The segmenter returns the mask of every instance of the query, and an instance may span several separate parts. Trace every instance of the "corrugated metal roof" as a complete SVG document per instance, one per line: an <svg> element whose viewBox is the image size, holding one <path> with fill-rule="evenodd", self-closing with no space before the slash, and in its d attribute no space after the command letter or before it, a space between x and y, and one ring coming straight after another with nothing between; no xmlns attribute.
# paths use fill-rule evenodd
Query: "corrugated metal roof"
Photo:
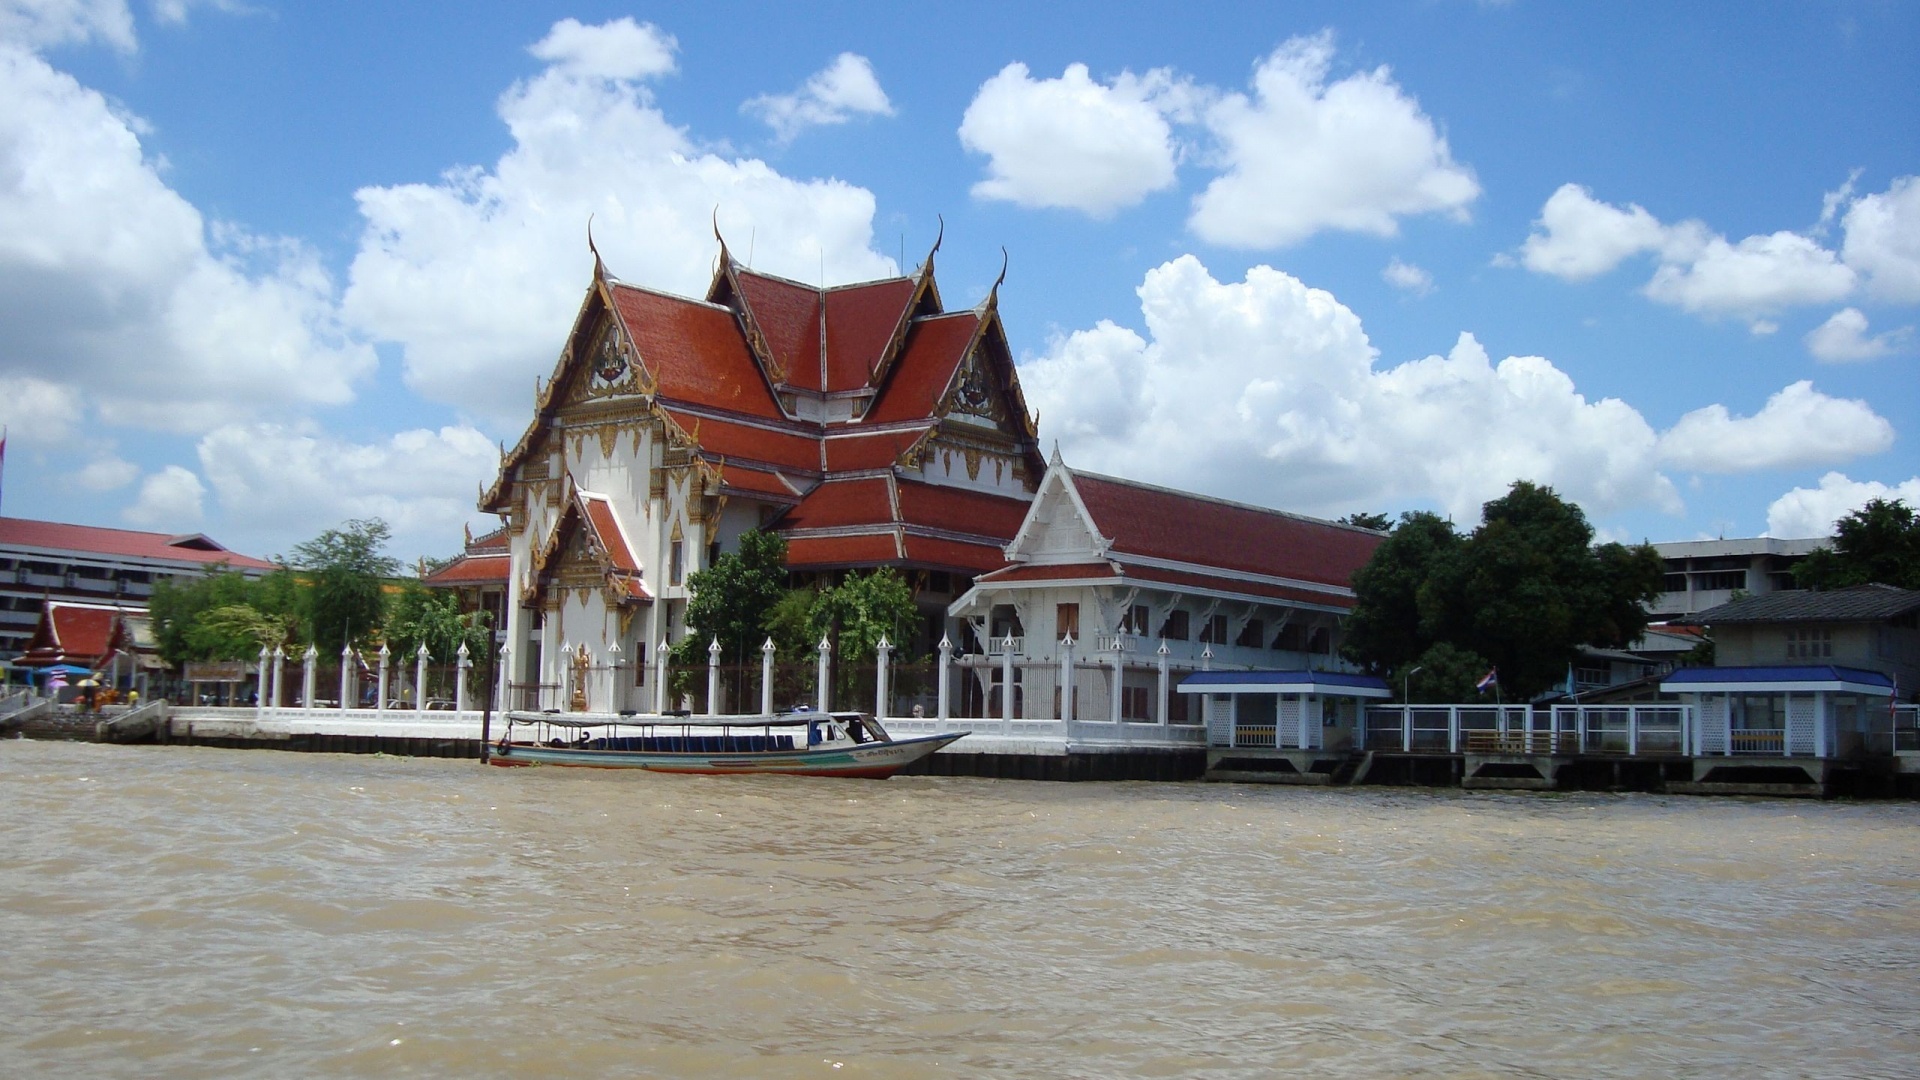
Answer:
<svg viewBox="0 0 1920 1080"><path fill-rule="evenodd" d="M1782 590L1727 603L1695 614L1685 621L1708 625L1734 625L1746 623L1874 621L1893 618L1920 610L1920 592L1878 584L1869 584L1842 589L1826 590Z"/></svg>

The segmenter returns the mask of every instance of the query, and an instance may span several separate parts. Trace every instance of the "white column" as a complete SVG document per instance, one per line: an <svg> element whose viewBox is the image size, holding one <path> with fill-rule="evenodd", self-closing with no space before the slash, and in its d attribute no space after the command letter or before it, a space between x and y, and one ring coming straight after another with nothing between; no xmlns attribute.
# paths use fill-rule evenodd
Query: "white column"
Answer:
<svg viewBox="0 0 1920 1080"><path fill-rule="evenodd" d="M1124 635L1117 632L1114 636L1112 687L1109 720L1117 726L1122 720L1122 695L1124 680L1124 656L1122 649Z"/></svg>
<svg viewBox="0 0 1920 1080"><path fill-rule="evenodd" d="M426 645L423 641L417 649L416 673L414 690L415 696L415 710L417 714L423 714L426 709L426 701L425 684L427 664L431 657Z"/></svg>
<svg viewBox="0 0 1920 1080"><path fill-rule="evenodd" d="M391 655L389 647L384 641L379 651L379 664L376 711L385 712L389 691L389 668Z"/></svg>
<svg viewBox="0 0 1920 1080"><path fill-rule="evenodd" d="M1448 706L1448 748L1450 753L1459 753L1459 729L1460 729L1458 708L1454 706Z"/></svg>
<svg viewBox="0 0 1920 1080"><path fill-rule="evenodd" d="M273 652L272 686L271 709L277 713L280 703L284 674L284 662L285 656L284 649L280 646L276 646Z"/></svg>
<svg viewBox="0 0 1920 1080"><path fill-rule="evenodd" d="M1628 705L1628 716L1627 751L1629 756L1637 755L1637 750L1639 727L1639 710L1636 706Z"/></svg>
<svg viewBox="0 0 1920 1080"><path fill-rule="evenodd" d="M1411 752L1412 731L1411 702L1405 702L1402 706L1403 715L1402 722L1402 752Z"/></svg>
<svg viewBox="0 0 1920 1080"><path fill-rule="evenodd" d="M894 647L884 634L876 649L876 706L874 715L876 720L884 721L888 713L888 683L890 655Z"/></svg>
<svg viewBox="0 0 1920 1080"><path fill-rule="evenodd" d="M1825 691L1816 691L1813 696L1813 753L1816 758L1825 758L1829 756L1828 696Z"/></svg>
<svg viewBox="0 0 1920 1080"><path fill-rule="evenodd" d="M311 643L303 655L302 704L303 710L311 711L314 702L317 648Z"/></svg>
<svg viewBox="0 0 1920 1080"><path fill-rule="evenodd" d="M256 722L264 718L268 695L267 681L269 666L270 652L264 645L260 648L257 681L256 704Z"/></svg>
<svg viewBox="0 0 1920 1080"><path fill-rule="evenodd" d="M1062 638L1060 644L1061 656L1060 663L1061 675L1059 719L1064 723L1070 724L1074 718L1075 711L1073 702L1074 674L1073 662L1074 658L1074 643L1070 633Z"/></svg>
<svg viewBox="0 0 1920 1080"><path fill-rule="evenodd" d="M343 712L353 706L355 695L351 692L349 680L352 673L353 658L354 654L352 649L350 645L342 647L341 662L339 707Z"/></svg>
<svg viewBox="0 0 1920 1080"><path fill-rule="evenodd" d="M719 661L722 649L715 636L711 641L707 651L709 658L707 686L707 715L719 715L721 711L720 707L720 680Z"/></svg>
<svg viewBox="0 0 1920 1080"><path fill-rule="evenodd" d="M953 646L949 636L943 633L938 649L938 672L937 719L943 723L949 718L950 706L950 670Z"/></svg>
<svg viewBox="0 0 1920 1080"><path fill-rule="evenodd" d="M774 674L774 663L776 647L769 636L763 643L762 650L763 661L762 668L761 715L771 716L774 714L774 694L773 690Z"/></svg>
<svg viewBox="0 0 1920 1080"><path fill-rule="evenodd" d="M825 633L817 646L816 686L817 690L817 712L828 713L830 692L829 681L829 668L832 645Z"/></svg>
<svg viewBox="0 0 1920 1080"><path fill-rule="evenodd" d="M455 704L456 712L464 713L469 709L468 692L468 674L471 667L471 656L467 645L463 640L457 651L456 693Z"/></svg>
<svg viewBox="0 0 1920 1080"><path fill-rule="evenodd" d="M1163 638L1157 650L1158 663L1157 710L1157 721L1160 726L1167 726L1170 718L1170 650Z"/></svg>
<svg viewBox="0 0 1920 1080"><path fill-rule="evenodd" d="M497 668L496 673L495 704L498 711L507 711L511 709L510 692L510 680L512 649L510 642L500 644L497 653L496 664Z"/></svg>
<svg viewBox="0 0 1920 1080"><path fill-rule="evenodd" d="M1210 643L1203 649L1202 656L1202 671L1210 671L1213 655Z"/></svg>
<svg viewBox="0 0 1920 1080"><path fill-rule="evenodd" d="M664 714L668 707L668 668L670 651L665 637L654 651L655 674L655 714Z"/></svg>
<svg viewBox="0 0 1920 1080"><path fill-rule="evenodd" d="M1002 665L1002 706L1003 733L1011 734L1011 722L1014 718L1014 640L1010 631L1003 642Z"/></svg>

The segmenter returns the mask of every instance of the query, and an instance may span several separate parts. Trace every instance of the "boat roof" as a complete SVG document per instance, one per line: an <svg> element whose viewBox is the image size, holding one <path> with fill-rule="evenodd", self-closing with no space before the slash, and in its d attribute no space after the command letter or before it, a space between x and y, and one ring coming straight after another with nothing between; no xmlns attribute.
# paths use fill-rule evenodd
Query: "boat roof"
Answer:
<svg viewBox="0 0 1920 1080"><path fill-rule="evenodd" d="M518 712L509 714L509 721L516 723L543 723L558 727L587 728L619 725L632 726L684 726L714 728L738 727L743 728L796 727L824 719L848 720L853 719L867 720L866 714L856 712L819 712L803 711L764 717L747 718L665 714L638 714L611 716L604 714L530 713Z"/></svg>

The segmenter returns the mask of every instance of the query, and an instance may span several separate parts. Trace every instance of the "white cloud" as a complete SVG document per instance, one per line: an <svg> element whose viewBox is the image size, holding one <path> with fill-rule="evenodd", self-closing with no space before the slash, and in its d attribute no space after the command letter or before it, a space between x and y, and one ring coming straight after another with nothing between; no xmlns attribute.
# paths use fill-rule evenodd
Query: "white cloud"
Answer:
<svg viewBox="0 0 1920 1080"><path fill-rule="evenodd" d="M225 419L284 404L343 403L376 363L371 348L351 340L337 323L331 282L313 254L290 242L252 237L234 226L207 227L198 211L164 183L143 153L135 121L116 112L102 96L31 54L0 45L0 162L0 374L79 388L104 419L165 430L201 430Z"/></svg>
<svg viewBox="0 0 1920 1080"><path fill-rule="evenodd" d="M445 554L463 524L476 518L474 507L481 487L492 480L500 461L497 445L475 429L463 426L401 431L383 443L361 444L343 440L313 428L264 423L226 426L204 435L198 446L199 461L222 506L239 550L254 542L281 543L286 536L310 536L352 518L380 517L394 529L394 551L407 560L419 554Z"/></svg>
<svg viewBox="0 0 1920 1080"><path fill-rule="evenodd" d="M1632 505L1679 510L1679 495L1657 468L1655 432L1635 410L1618 400L1588 401L1565 374L1540 357L1510 357L1495 365L1472 335L1462 335L1451 352L1382 370L1358 317L1330 294L1271 267L1255 266L1241 283L1219 283L1191 254L1149 271L1139 289L1148 337L1109 322L1053 339L1046 354L1022 363L1022 384L1072 462L1141 479L1325 514L1434 501L1463 521L1477 518L1480 505L1522 477L1550 484L1597 514Z"/></svg>
<svg viewBox="0 0 1920 1080"><path fill-rule="evenodd" d="M1399 217L1432 212L1462 216L1481 191L1471 169L1455 161L1446 140L1413 98L1404 93L1384 66L1327 83L1333 52L1331 33L1288 40L1256 68L1252 96L1228 93L1205 111L1204 124L1218 141L1225 170L1195 200L1189 226L1208 242L1239 248L1272 248L1295 244L1322 230L1343 230L1386 236L1396 234Z"/></svg>
<svg viewBox="0 0 1920 1080"><path fill-rule="evenodd" d="M1898 177L1885 193L1865 196L1852 204L1844 218L1845 236L1842 249L1847 264L1864 275L1867 294L1894 303L1920 303L1920 176Z"/></svg>
<svg viewBox="0 0 1920 1080"><path fill-rule="evenodd" d="M450 171L437 183L363 188L356 195L367 225L351 273L343 310L364 332L402 345L406 381L417 393L473 411L512 432L527 422L534 376L550 370L587 283L591 265L584 244L588 217L610 270L633 282L697 295L705 291L713 270L712 214L731 238L756 233L755 262L763 269L812 282L823 273L836 282L885 276L895 265L870 247L875 200L870 192L836 180L800 181L784 177L760 161L706 153L661 113L636 77L660 71L659 57L621 67L615 45L634 36L625 20L599 27L558 25L541 46L554 65L506 90L497 107L514 143L493 167Z"/></svg>
<svg viewBox="0 0 1920 1080"><path fill-rule="evenodd" d="M1794 488L1775 500L1768 508L1768 535L1781 538L1824 537L1833 535L1835 522L1875 499L1900 500L1911 506L1920 506L1920 475L1893 486L1876 481L1855 481L1838 472L1829 472L1822 477L1817 488Z"/></svg>
<svg viewBox="0 0 1920 1080"><path fill-rule="evenodd" d="M1391 285L1419 296L1425 296L1432 292L1434 287L1430 273L1416 265L1404 262L1395 256L1382 271L1382 278Z"/></svg>
<svg viewBox="0 0 1920 1080"><path fill-rule="evenodd" d="M1528 269L1573 281L1585 280L1610 271L1630 256L1659 248L1665 239L1665 229L1645 208L1630 204L1625 211L1594 199L1586 188L1570 183L1564 184L1549 197L1521 250L1521 260Z"/></svg>
<svg viewBox="0 0 1920 1080"><path fill-rule="evenodd" d="M1891 354L1904 348L1913 336L1913 327L1904 327L1867 337L1868 319L1859 309L1849 307L1838 311L1824 323L1807 334L1804 339L1811 354L1820 361L1830 363L1861 361Z"/></svg>
<svg viewBox="0 0 1920 1080"><path fill-rule="evenodd" d="M1661 458L1680 468L1697 472L1726 473L1835 464L1887 450L1895 438L1892 425L1861 400L1828 398L1803 379L1772 395L1760 412L1750 417L1734 418L1724 406L1717 403L1688 413L1660 439Z"/></svg>
<svg viewBox="0 0 1920 1080"><path fill-rule="evenodd" d="M160 471L146 476L135 502L121 513L124 519L143 528L181 530L198 525L202 521L205 487L195 473L176 465L169 465Z"/></svg>
<svg viewBox="0 0 1920 1080"><path fill-rule="evenodd" d="M131 14L124 0L0 0L0 42L13 43L35 49L60 45L84 44L96 40L122 52L131 53L137 48Z"/></svg>
<svg viewBox="0 0 1920 1080"><path fill-rule="evenodd" d="M1717 235L1707 238L1682 261L1663 263L1644 289L1650 298L1698 315L1742 317L1758 328L1768 322L1763 316L1789 307L1835 302L1852 292L1856 274L1830 251L1804 236L1784 231L1765 236L1750 236L1733 245Z"/></svg>
<svg viewBox="0 0 1920 1080"><path fill-rule="evenodd" d="M972 187L975 198L1009 201L1021 206L1071 208L1100 218L1173 185L1179 153L1168 117L1189 115L1195 91L1163 68L1139 77L1124 72L1107 85L1092 80L1084 64L1070 64L1058 79L1032 79L1025 64L1011 63L981 86L966 110L958 133L965 148L988 156L988 176Z"/></svg>
<svg viewBox="0 0 1920 1080"><path fill-rule="evenodd" d="M129 484L140 475L140 467L109 453L89 463L74 475L73 482L78 486L88 491L101 492L116 490Z"/></svg>
<svg viewBox="0 0 1920 1080"><path fill-rule="evenodd" d="M555 23L543 39L528 48L530 54L571 76L590 79L635 80L671 73L675 68L676 40L650 23L638 24L630 17L625 17L589 27L570 17Z"/></svg>
<svg viewBox="0 0 1920 1080"><path fill-rule="evenodd" d="M82 392L72 385L55 382L30 375L0 373L0 424L5 426L11 437L30 442L46 444L64 442L73 436L85 413ZM4 331L0 329L0 340L4 340Z"/></svg>
<svg viewBox="0 0 1920 1080"><path fill-rule="evenodd" d="M763 95L743 103L741 111L759 117L771 127L781 141L790 141L807 127L844 124L857 115L892 116L894 111L867 58L851 52L843 52L826 68L814 74L795 92L783 95Z"/></svg>
<svg viewBox="0 0 1920 1080"><path fill-rule="evenodd" d="M1625 210L1600 201L1580 185L1564 184L1547 200L1519 254L1526 268L1574 282L1611 271L1630 256L1656 252L1659 266L1643 290L1649 298L1707 318L1734 317L1745 321L1756 335L1776 331L1774 316L1791 307L1835 302L1851 294L1859 277L1853 268L1809 236L1789 231L1750 236L1733 244L1697 220L1665 225L1639 205L1629 204ZM1826 217L1830 217L1841 191L1828 194Z"/></svg>

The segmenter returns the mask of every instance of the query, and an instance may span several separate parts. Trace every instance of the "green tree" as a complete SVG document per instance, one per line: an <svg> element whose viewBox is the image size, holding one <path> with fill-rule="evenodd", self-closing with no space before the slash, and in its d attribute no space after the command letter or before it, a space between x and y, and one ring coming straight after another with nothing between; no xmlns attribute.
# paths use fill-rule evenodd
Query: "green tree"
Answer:
<svg viewBox="0 0 1920 1080"><path fill-rule="evenodd" d="M721 643L723 663L740 664L758 659L775 608L787 594L786 541L776 533L753 530L741 535L738 550L721 555L710 567L691 574L687 582L692 595L686 610L686 623L694 630L685 641L692 641L702 663L709 643L716 639Z"/></svg>
<svg viewBox="0 0 1920 1080"><path fill-rule="evenodd" d="M313 644L338 648L349 641L365 643L381 628L385 613L384 580L395 576L400 564L383 552L392 532L384 521L375 518L351 520L295 548L291 563L304 577L302 610Z"/></svg>
<svg viewBox="0 0 1920 1080"><path fill-rule="evenodd" d="M1875 499L1837 521L1833 545L1817 549L1794 568L1795 582L1802 588L1831 589L1878 582L1906 589L1920 589L1920 515L1900 500Z"/></svg>
<svg viewBox="0 0 1920 1080"><path fill-rule="evenodd" d="M416 582L408 582L394 599L384 623L384 641L404 668L423 643L429 653L442 667L455 661L459 649L464 643L472 661L469 676L470 688L479 689L487 676L485 668L489 648L489 615L484 611L460 612L456 596L449 592L428 588Z"/></svg>
<svg viewBox="0 0 1920 1080"><path fill-rule="evenodd" d="M1411 703L1455 703L1475 700L1480 695L1475 686L1493 665L1479 654L1442 642L1433 645L1412 661L1392 670L1387 677L1396 699Z"/></svg>
<svg viewBox="0 0 1920 1080"><path fill-rule="evenodd" d="M1409 512L1352 580L1357 602L1343 629L1343 654L1380 674L1410 665L1434 642L1421 615L1420 594L1440 564L1456 552L1462 541L1450 522L1430 512Z"/></svg>
<svg viewBox="0 0 1920 1080"><path fill-rule="evenodd" d="M197 660L254 659L261 647L283 646L298 640L297 598L292 574L282 568L260 579L251 579L220 564L191 580L162 579L156 583L150 609L160 658L171 665Z"/></svg>
<svg viewBox="0 0 1920 1080"><path fill-rule="evenodd" d="M1582 511L1547 487L1520 480L1502 497L1484 504L1482 524L1463 540L1433 515L1408 515L1355 579L1356 609L1346 632L1348 655L1379 675L1409 669L1441 643L1458 652L1437 662L1451 663L1462 653L1496 667L1508 697L1523 701L1561 682L1580 645L1621 648L1643 633L1648 619L1643 605L1661 590L1662 562L1650 546L1593 545L1593 530Z"/></svg>
<svg viewBox="0 0 1920 1080"><path fill-rule="evenodd" d="M1386 531L1392 528L1392 519L1387 513L1355 512L1338 519L1338 523L1379 531Z"/></svg>
<svg viewBox="0 0 1920 1080"><path fill-rule="evenodd" d="M870 662L877 656L877 645L884 636L896 647L903 646L919 616L909 586L896 570L885 566L863 573L851 572L840 585L818 594L810 611L810 629L816 642L821 634L829 635L837 661L845 666Z"/></svg>

